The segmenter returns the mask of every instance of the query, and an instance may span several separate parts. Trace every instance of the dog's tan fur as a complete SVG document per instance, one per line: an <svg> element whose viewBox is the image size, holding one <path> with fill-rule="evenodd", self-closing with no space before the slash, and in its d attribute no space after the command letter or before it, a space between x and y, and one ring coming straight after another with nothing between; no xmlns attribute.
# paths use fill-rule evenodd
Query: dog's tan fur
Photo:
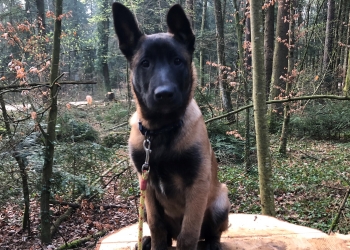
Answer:
<svg viewBox="0 0 350 250"><path fill-rule="evenodd" d="M192 99L186 110L183 120L184 124L175 146L177 151L183 150L195 144L201 145L203 161L200 172L192 187L188 189L184 189L184 184L179 176L174 176L175 182L178 185L174 188L179 191L177 198L170 200L162 194L157 192L149 186L146 195L147 221L151 229L153 228L159 236L163 237L162 233L166 231L153 224L153 219L157 217L157 212L154 206L156 198L164 208L165 214L172 218L180 218L174 225L177 229L182 234L185 241L192 242L199 239L201 226L204 212L213 205L214 202L218 200L217 197L227 197L228 191L226 185L220 183L217 178L218 165L214 154L207 136L207 132L203 118L196 102ZM139 120L144 121L146 125L148 121L143 119L140 112L136 111L130 120L131 131L129 141L130 147L142 150L144 137L140 132L138 128L138 124ZM223 231L227 230L228 221L219 229ZM228 199L222 198L221 202L228 203L224 206L230 206ZM185 207L183 204L183 197L185 197ZM183 221L179 220L185 214ZM199 230L193 230L194 227ZM180 247L178 249L186 249ZM140 172L138 174L140 179Z"/></svg>
<svg viewBox="0 0 350 250"><path fill-rule="evenodd" d="M164 250L169 242L169 237L177 239L177 250L194 250L199 239L203 238L208 244L207 249L212 250L221 249L219 243L221 232L227 229L228 223L228 213L230 205L226 185L220 183L217 178L218 165L208 137L206 127L200 109L193 98L195 87L197 82L195 69L192 60L193 49L188 43L194 42L194 37L181 7L175 5L169 21L174 33L159 34L149 36L141 34L127 9L119 4L113 4L116 30L118 35L121 49L129 61L131 70L131 85L136 105L136 111L130 119L131 130L129 140L130 156L140 179L142 161L145 155L143 145L145 137L139 130L139 122L149 130L156 130L182 119L182 125L172 136L170 131L151 141L151 159L154 165L150 164L150 176L154 175L153 180L148 182L146 193L146 201L147 219L151 232L151 243L144 243L145 249ZM151 84L148 67L142 68L141 64L146 57L160 68L154 71L152 77L165 77L159 71L164 70L163 65L153 62L154 58L166 59L156 54L150 58L149 52L154 50L153 46L164 46L176 50L180 59L187 61L182 65L186 65L187 69L177 73L188 72L188 75L183 75L187 85L182 85L184 81L179 83L177 78L172 75L161 86L168 84L177 84L181 85L182 103L179 107L179 113L175 112L175 117L160 113L159 117L153 118L147 117L155 117L154 113L150 114L146 112L157 110L159 106L154 107L142 98L149 98L136 90L145 84ZM174 155L184 159L173 159L178 164L183 164L183 166L174 166L174 162L167 162ZM186 168L194 167L190 173L194 178L189 180ZM164 72L169 72L172 63L167 62ZM174 18L181 18L180 22L173 25ZM162 145L162 140L168 140L168 145ZM169 166L160 166L158 160ZM158 170L164 176L155 176ZM136 76L141 72L146 72L144 76ZM146 78L145 83L141 82L142 77ZM166 179L169 183L164 183L162 178ZM126 13L124 17L120 17L121 13ZM123 26L124 22L131 27ZM183 25L188 26L182 30ZM180 31L175 30L180 26ZM153 50L145 46L150 46ZM174 70L179 69L174 66ZM170 105L162 103L160 105Z"/></svg>

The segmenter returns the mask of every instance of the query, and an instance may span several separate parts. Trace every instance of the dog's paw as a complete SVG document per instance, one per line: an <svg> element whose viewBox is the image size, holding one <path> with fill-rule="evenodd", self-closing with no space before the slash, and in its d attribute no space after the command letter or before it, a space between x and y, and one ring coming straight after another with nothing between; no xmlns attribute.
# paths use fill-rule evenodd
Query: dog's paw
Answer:
<svg viewBox="0 0 350 250"><path fill-rule="evenodd" d="M151 237L149 236L144 236L142 239L142 250L151 250ZM135 249L136 250L138 250L138 245L136 242Z"/></svg>
<svg viewBox="0 0 350 250"><path fill-rule="evenodd" d="M222 250L222 248L220 242L216 241L206 241L205 244L205 250Z"/></svg>

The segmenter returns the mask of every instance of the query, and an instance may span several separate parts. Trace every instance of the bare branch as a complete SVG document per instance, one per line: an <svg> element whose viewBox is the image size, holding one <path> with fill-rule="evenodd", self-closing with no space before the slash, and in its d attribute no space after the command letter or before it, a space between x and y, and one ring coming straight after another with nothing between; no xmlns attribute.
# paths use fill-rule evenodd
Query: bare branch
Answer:
<svg viewBox="0 0 350 250"><path fill-rule="evenodd" d="M24 84L20 85L20 84L4 86L0 86L0 90L15 89L20 88L21 90L25 88L32 87L49 87L51 83L47 82L43 82L41 83L30 83L23 85ZM97 84L97 82L95 81L62 81L57 83L61 84L59 85L70 84L78 85L83 84L81 85L88 84Z"/></svg>
<svg viewBox="0 0 350 250"><path fill-rule="evenodd" d="M266 104L279 103L289 102L302 100L319 99L326 99L345 100L350 100L350 96L345 96L327 95L315 95L311 96L302 96L289 98L285 99L277 100L272 100L266 101ZM205 121L206 124L213 121L221 119L233 114L238 113L248 108L252 108L254 104L250 104L242 107L238 109L219 116L209 119Z"/></svg>

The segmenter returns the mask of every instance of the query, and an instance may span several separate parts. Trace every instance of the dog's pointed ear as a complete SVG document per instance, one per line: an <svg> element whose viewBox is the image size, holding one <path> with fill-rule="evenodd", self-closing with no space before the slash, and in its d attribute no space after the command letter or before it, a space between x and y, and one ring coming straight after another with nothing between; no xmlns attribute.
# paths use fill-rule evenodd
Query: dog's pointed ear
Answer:
<svg viewBox="0 0 350 250"><path fill-rule="evenodd" d="M119 47L122 52L129 61L130 61L134 53L139 40L143 35L139 28L136 20L132 12L128 8L123 5L119 3L115 2L112 6L113 17L114 21L115 32L116 32L119 42Z"/></svg>
<svg viewBox="0 0 350 250"><path fill-rule="evenodd" d="M195 37L191 28L191 25L182 7L178 4L176 4L170 8L168 12L167 17L168 32L174 34L174 37L181 42L186 44L186 45L191 54L194 50Z"/></svg>

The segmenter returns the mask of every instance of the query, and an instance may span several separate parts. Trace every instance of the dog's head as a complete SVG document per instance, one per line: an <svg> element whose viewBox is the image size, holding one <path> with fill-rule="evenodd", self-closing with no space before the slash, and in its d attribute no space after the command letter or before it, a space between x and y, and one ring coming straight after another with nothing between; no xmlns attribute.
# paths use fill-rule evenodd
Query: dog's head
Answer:
<svg viewBox="0 0 350 250"><path fill-rule="evenodd" d="M183 114L193 94L194 79L192 65L192 57L194 49L195 38L191 28L190 23L180 5L174 5L168 12L167 17L168 33L160 33L149 35L142 34L133 15L129 9L119 3L113 3L113 13L115 30L119 41L119 47L129 62L132 73L132 87L143 117L151 120L168 117L177 118Z"/></svg>

